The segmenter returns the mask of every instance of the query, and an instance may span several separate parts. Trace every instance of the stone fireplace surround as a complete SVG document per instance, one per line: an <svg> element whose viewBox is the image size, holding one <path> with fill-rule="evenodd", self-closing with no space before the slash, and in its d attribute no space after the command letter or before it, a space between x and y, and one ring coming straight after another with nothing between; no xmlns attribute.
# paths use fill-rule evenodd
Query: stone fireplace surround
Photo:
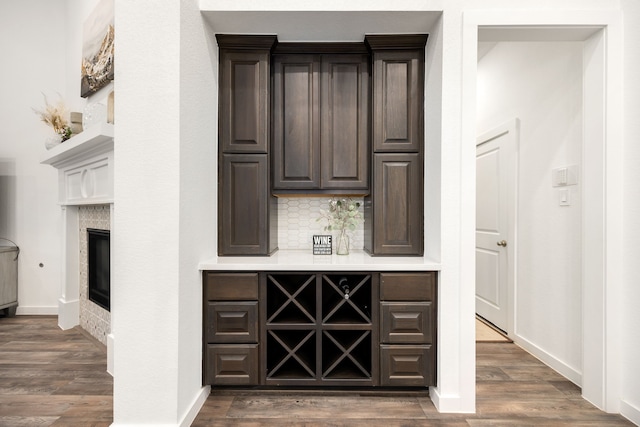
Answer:
<svg viewBox="0 0 640 427"><path fill-rule="evenodd" d="M113 374L113 335L110 330L110 317L107 312L88 300L87 296L86 251L86 227L113 230L113 213L114 125L106 123L98 123L47 152L41 163L50 165L58 169L58 198L62 211L62 287L58 304L58 325L65 330L79 325L107 346L107 371Z"/></svg>

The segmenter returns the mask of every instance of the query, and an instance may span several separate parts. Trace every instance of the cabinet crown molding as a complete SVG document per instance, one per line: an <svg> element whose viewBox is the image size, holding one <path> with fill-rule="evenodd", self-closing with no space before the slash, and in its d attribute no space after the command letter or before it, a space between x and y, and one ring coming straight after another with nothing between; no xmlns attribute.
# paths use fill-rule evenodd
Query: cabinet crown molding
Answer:
<svg viewBox="0 0 640 427"><path fill-rule="evenodd" d="M215 35L219 48L244 49L272 49L277 43L277 35L250 35L228 34L217 34Z"/></svg>
<svg viewBox="0 0 640 427"><path fill-rule="evenodd" d="M423 49L427 43L428 34L401 34L393 35L382 34L378 35L365 35L364 41L367 47L372 51L379 50L418 49Z"/></svg>
<svg viewBox="0 0 640 427"><path fill-rule="evenodd" d="M272 53L276 54L296 54L300 53L309 54L336 54L340 53L351 54L368 54L368 50L363 42L286 42L282 43L278 43L274 48Z"/></svg>

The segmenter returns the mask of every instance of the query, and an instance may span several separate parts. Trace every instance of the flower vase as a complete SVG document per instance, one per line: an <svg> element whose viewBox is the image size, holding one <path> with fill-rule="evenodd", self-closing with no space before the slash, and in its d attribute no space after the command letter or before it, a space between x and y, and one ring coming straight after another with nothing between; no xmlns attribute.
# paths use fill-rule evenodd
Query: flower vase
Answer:
<svg viewBox="0 0 640 427"><path fill-rule="evenodd" d="M347 230L342 229L338 237L337 246L336 251L337 255L349 255L349 237L346 231Z"/></svg>
<svg viewBox="0 0 640 427"><path fill-rule="evenodd" d="M55 136L50 136L45 139L45 147L48 151L49 150L57 146L62 143L60 136L56 134Z"/></svg>

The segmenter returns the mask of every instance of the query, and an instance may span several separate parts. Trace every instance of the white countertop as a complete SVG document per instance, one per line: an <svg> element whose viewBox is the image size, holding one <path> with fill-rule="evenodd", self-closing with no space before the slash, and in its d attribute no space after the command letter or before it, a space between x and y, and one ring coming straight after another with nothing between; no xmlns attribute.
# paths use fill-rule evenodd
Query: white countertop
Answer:
<svg viewBox="0 0 640 427"><path fill-rule="evenodd" d="M404 256L384 257L373 257L361 250L352 250L349 255L313 255L311 250L280 250L269 256L241 256L219 257L199 263L199 270L260 271L438 271L441 267L439 262L422 257L408 257Z"/></svg>

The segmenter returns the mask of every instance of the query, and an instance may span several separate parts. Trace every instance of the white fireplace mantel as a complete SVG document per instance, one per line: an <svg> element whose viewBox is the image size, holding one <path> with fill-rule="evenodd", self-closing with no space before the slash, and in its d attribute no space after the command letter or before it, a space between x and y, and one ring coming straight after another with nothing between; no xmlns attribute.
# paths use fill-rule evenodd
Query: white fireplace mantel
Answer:
<svg viewBox="0 0 640 427"><path fill-rule="evenodd" d="M113 199L114 145L114 124L100 123L94 125L48 151L42 159L41 164L51 165L58 170L58 196L62 211L62 268L61 293L58 304L58 324L63 329L70 329L79 324L80 297L79 286L79 207L83 205L110 205L111 229L113 233L114 204ZM107 371L113 374L113 333L107 335Z"/></svg>
<svg viewBox="0 0 640 427"><path fill-rule="evenodd" d="M113 204L113 176L114 154L114 125L107 123L98 123L48 151L40 163L50 165L59 170L59 201L61 205Z"/></svg>

